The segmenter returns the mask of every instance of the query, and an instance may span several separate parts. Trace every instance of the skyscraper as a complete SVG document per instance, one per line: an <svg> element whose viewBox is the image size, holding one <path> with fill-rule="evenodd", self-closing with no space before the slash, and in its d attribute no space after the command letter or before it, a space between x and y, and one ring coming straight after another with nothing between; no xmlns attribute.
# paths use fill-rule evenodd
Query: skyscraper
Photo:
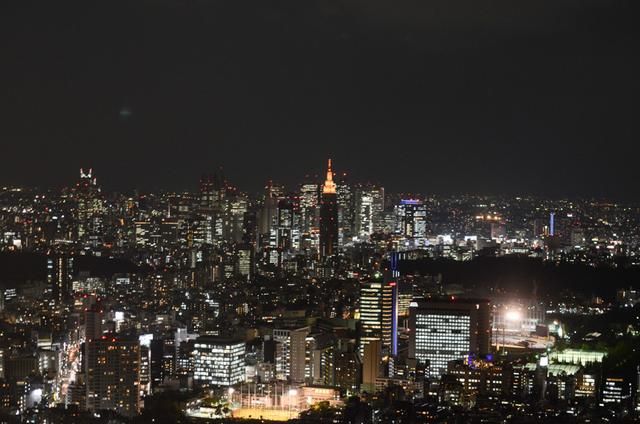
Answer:
<svg viewBox="0 0 640 424"><path fill-rule="evenodd" d="M383 226L384 198L384 188L369 184L358 187L355 193L355 236L362 238L367 238L373 233L381 230Z"/></svg>
<svg viewBox="0 0 640 424"><path fill-rule="evenodd" d="M304 233L308 233L317 227L318 216L319 190L319 184L315 182L310 182L308 181L300 186L300 201L301 223L301 231Z"/></svg>
<svg viewBox="0 0 640 424"><path fill-rule="evenodd" d="M348 182L346 172L338 176L337 183L338 220L340 244L340 247L352 240L355 221L355 217L354 198L352 186Z"/></svg>
<svg viewBox="0 0 640 424"><path fill-rule="evenodd" d="M103 215L103 202L100 188L97 183L97 179L93 175L93 170L91 169L80 169L80 178L76 186L75 190L77 229L77 239L83 242L96 242L98 238L102 235Z"/></svg>
<svg viewBox="0 0 640 424"><path fill-rule="evenodd" d="M445 298L423 301L412 305L410 319L410 330L411 338L409 348L409 357L430 365L430 377L438 377L446 371L448 362L452 360L461 359L470 354L476 354L483 355L489 353L490 339L490 304L488 300L470 299L453 299Z"/></svg>
<svg viewBox="0 0 640 424"><path fill-rule="evenodd" d="M425 238L427 234L426 219L426 207L422 201L414 199L403 199L396 207L396 227L398 233L408 238L415 239L421 239Z"/></svg>
<svg viewBox="0 0 640 424"><path fill-rule="evenodd" d="M324 259L337 253L338 249L338 209L336 189L336 185L333 179L333 174L331 164L331 159L329 159L326 179L322 189L320 212L320 258Z"/></svg>
<svg viewBox="0 0 640 424"><path fill-rule="evenodd" d="M63 254L56 254L52 252L48 252L47 257L47 280L48 288L51 292L53 301L59 303L67 299L71 296L71 284L73 277L74 257Z"/></svg>
<svg viewBox="0 0 640 424"><path fill-rule="evenodd" d="M277 225L275 230L276 234L276 247L277 247L286 251L291 249L294 229L294 222L295 204L288 198L283 198L278 202L277 215Z"/></svg>
<svg viewBox="0 0 640 424"><path fill-rule="evenodd" d="M393 304L394 296L395 282L383 280L382 275L378 275L373 280L360 282L360 300L359 304L361 325L362 331L360 340L362 353L369 342L376 340L380 340L384 349L391 352L394 339L393 332L394 317L393 316L394 308Z"/></svg>
<svg viewBox="0 0 640 424"><path fill-rule="evenodd" d="M258 232L260 237L259 244L263 247L269 246L272 247L277 247L277 241L278 205L279 201L284 198L284 189L282 185L276 184L269 180L265 188L264 199L262 207L259 213L258 228Z"/></svg>

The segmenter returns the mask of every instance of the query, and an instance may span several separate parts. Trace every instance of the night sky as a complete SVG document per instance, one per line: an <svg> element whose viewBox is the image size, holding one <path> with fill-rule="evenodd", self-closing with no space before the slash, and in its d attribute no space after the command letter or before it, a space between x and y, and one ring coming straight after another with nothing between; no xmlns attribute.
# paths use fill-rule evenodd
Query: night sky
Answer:
<svg viewBox="0 0 640 424"><path fill-rule="evenodd" d="M195 189L200 175L223 165L229 179L247 191L257 191L269 177L291 185L300 181L306 173L321 173L330 155L338 171L348 171L355 180L381 181L388 189L425 192L534 193L554 195L589 195L640 201L638 129L640 82L640 30L633 31L639 13L638 1L488 1L302 0L280 1L204 0L36 1L2 1L0 7L0 184L19 183L55 187L75 182L79 166L94 166L102 186L112 190Z"/></svg>

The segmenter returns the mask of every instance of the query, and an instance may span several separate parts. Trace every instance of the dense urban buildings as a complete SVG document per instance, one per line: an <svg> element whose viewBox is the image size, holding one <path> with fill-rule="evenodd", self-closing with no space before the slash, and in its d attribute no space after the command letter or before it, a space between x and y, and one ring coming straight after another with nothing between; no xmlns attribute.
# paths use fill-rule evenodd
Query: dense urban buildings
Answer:
<svg viewBox="0 0 640 424"><path fill-rule="evenodd" d="M640 1L628 0L557 1L211 0L40 1L3 1L0 10L0 379L0 424L168 424L289 422L293 424L591 424L640 422L640 199L639 195Z"/></svg>
<svg viewBox="0 0 640 424"><path fill-rule="evenodd" d="M242 192L218 170L194 183L193 191L110 194L99 188L97 169L81 169L79 182L59 191L7 186L0 189L0 415L38 422L61 414L82 421L155 417L159 402L175 402L173 410L192 419L267 416L277 420L300 419L319 423L319 409L335 418L356 414L362 422L450 422L453 418L489 420L511 416L514 421L532 419L635 419L640 407L639 358L631 352L640 347L640 292L636 284L640 253L640 207L589 200L494 196L440 196L388 192L380 185L335 172L330 160L325 178L307 176L301 184L289 188L270 180L257 196Z"/></svg>

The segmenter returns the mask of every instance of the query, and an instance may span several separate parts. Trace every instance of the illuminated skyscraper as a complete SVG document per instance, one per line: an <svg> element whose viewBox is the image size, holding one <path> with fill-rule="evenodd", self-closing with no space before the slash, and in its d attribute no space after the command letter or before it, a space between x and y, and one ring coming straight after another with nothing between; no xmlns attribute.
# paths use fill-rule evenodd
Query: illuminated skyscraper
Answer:
<svg viewBox="0 0 640 424"><path fill-rule="evenodd" d="M336 185L333 179L333 174L331 166L331 159L328 159L328 165L327 176L322 190L320 210L320 244L319 252L322 259L329 257L337 253L338 249L338 207L337 200Z"/></svg>
<svg viewBox="0 0 640 424"><path fill-rule="evenodd" d="M286 250L292 249L292 243L294 227L294 222L295 204L289 199L285 198L278 201L276 234L276 247Z"/></svg>
<svg viewBox="0 0 640 424"><path fill-rule="evenodd" d="M426 206L420 200L410 199L403 199L396 207L396 226L397 232L408 238L415 239L421 239L425 238L427 234L426 217Z"/></svg>
<svg viewBox="0 0 640 424"><path fill-rule="evenodd" d="M223 218L221 222L223 234L222 238L227 241L238 243L242 242L245 226L245 214L247 213L249 203L246 195L239 193L233 193L233 195L227 197L224 201L224 209Z"/></svg>
<svg viewBox="0 0 640 424"><path fill-rule="evenodd" d="M346 173L339 176L337 183L338 220L339 230L340 246L350 241L353 235L355 220L354 196L352 186L348 183Z"/></svg>
<svg viewBox="0 0 640 424"><path fill-rule="evenodd" d="M365 185L357 188L355 199L355 236L362 238L367 238L373 233L381 230L383 226L384 198L384 188L372 185Z"/></svg>
<svg viewBox="0 0 640 424"><path fill-rule="evenodd" d="M308 182L300 186L300 201L301 223L301 231L304 233L308 233L317 227L318 220L319 188L317 183Z"/></svg>
<svg viewBox="0 0 640 424"><path fill-rule="evenodd" d="M209 244L213 243L214 224L215 225L214 219L217 207L219 203L219 192L217 189L216 177L206 176L200 180L199 214L203 217L200 223L200 230L202 241Z"/></svg>
<svg viewBox="0 0 640 424"><path fill-rule="evenodd" d="M278 205L279 201L284 198L284 187L269 181L265 187L265 194L262 208L259 213L258 228L260 239L260 245L263 247L268 246L273 247L277 247Z"/></svg>
<svg viewBox="0 0 640 424"><path fill-rule="evenodd" d="M103 223L104 213L100 187L97 184L97 180L93 175L93 170L91 169L80 169L80 179L76 186L75 193L76 204L77 236L78 240L86 242L92 240L97 243L97 237L101 236Z"/></svg>
<svg viewBox="0 0 640 424"><path fill-rule="evenodd" d="M387 352L391 352L394 339L393 333L394 321L393 312L394 314L394 296L395 282L384 280L380 274L370 281L365 281L360 283L360 299L359 306L361 325L360 349L362 353L367 344L375 340L381 340L382 346Z"/></svg>
<svg viewBox="0 0 640 424"><path fill-rule="evenodd" d="M74 258L63 254L54 254L49 252L47 256L47 280L48 288L51 292L51 297L54 302L59 303L71 296L71 283L73 278Z"/></svg>

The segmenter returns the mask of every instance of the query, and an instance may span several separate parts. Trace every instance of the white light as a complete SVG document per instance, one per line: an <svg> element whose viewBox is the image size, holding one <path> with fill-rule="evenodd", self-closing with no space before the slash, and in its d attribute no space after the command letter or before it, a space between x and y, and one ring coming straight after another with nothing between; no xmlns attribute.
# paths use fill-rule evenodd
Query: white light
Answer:
<svg viewBox="0 0 640 424"><path fill-rule="evenodd" d="M547 367L549 363L548 357L546 356L541 356L539 361L539 365L542 367Z"/></svg>
<svg viewBox="0 0 640 424"><path fill-rule="evenodd" d="M290 389L288 393L289 393L289 396L296 396L297 394L297 390L295 389Z"/></svg>
<svg viewBox="0 0 640 424"><path fill-rule="evenodd" d="M522 319L521 314L519 311L515 310L508 310L505 314L505 318L507 321L511 321L514 322Z"/></svg>

